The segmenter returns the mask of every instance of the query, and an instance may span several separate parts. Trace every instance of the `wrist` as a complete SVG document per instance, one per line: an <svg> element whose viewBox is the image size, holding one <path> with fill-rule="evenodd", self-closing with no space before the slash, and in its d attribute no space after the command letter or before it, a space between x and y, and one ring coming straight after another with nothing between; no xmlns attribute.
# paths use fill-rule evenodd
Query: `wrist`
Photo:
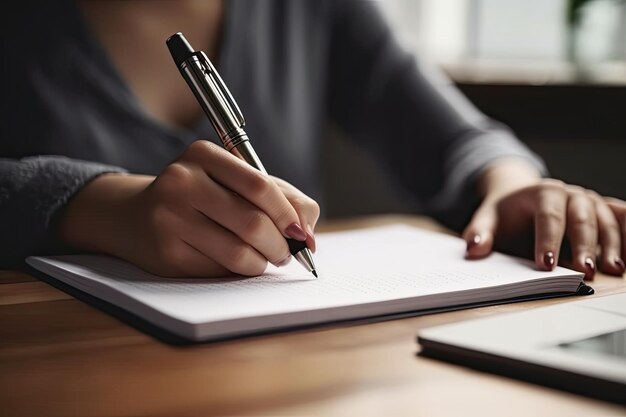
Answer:
<svg viewBox="0 0 626 417"><path fill-rule="evenodd" d="M492 198L496 198L510 193L517 190L537 184L542 179L541 174L536 167L522 159L514 158L504 158L495 161L486 168L479 178L477 186L479 194L483 199Z"/></svg>
<svg viewBox="0 0 626 417"><path fill-rule="evenodd" d="M58 215L57 237L63 242L78 249L119 256L125 250L125 246L131 245L132 230L136 223L135 218L138 197L142 190L152 181L154 177L112 173L100 175L82 188L68 203Z"/></svg>

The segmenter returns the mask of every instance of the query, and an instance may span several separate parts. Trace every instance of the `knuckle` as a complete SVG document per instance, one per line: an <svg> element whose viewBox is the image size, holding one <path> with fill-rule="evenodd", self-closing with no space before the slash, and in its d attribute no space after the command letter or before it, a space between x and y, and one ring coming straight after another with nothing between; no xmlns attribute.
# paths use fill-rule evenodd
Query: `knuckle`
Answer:
<svg viewBox="0 0 626 417"><path fill-rule="evenodd" d="M312 214L312 218L310 220L316 223L319 218L321 211L320 207L318 203L312 200L313 203L312 204L310 209Z"/></svg>
<svg viewBox="0 0 626 417"><path fill-rule="evenodd" d="M579 206L585 207L590 209L595 207L595 203L584 190L569 190L568 193L569 204L575 203Z"/></svg>
<svg viewBox="0 0 626 417"><path fill-rule="evenodd" d="M314 200L312 200L312 206L314 213L317 216L315 217L319 217L319 216L321 212L321 208L318 202Z"/></svg>
<svg viewBox="0 0 626 417"><path fill-rule="evenodd" d="M563 212L556 207L552 206L548 206L540 210L537 214L537 220L544 223L558 222L562 222L564 220L564 216Z"/></svg>
<svg viewBox="0 0 626 417"><path fill-rule="evenodd" d="M273 189L274 184L268 176L260 174L255 173L249 177L248 184L248 189L251 196L257 199L262 199L268 195Z"/></svg>
<svg viewBox="0 0 626 417"><path fill-rule="evenodd" d="M298 212L305 211L309 208L310 204L309 199L306 197L302 196L298 196L290 199L290 202L293 208Z"/></svg>
<svg viewBox="0 0 626 417"><path fill-rule="evenodd" d="M175 216L170 209L164 206L158 206L153 208L149 216L150 222L155 226L161 229L171 227L175 222Z"/></svg>
<svg viewBox="0 0 626 417"><path fill-rule="evenodd" d="M565 185L562 181L553 179L544 179L540 184L536 186L535 191L541 196L546 195L546 193L550 194L554 193L558 193L562 195L565 195L567 191L566 190Z"/></svg>
<svg viewBox="0 0 626 417"><path fill-rule="evenodd" d="M251 276L258 276L264 273L267 267L267 262L256 262L243 274Z"/></svg>
<svg viewBox="0 0 626 417"><path fill-rule="evenodd" d="M584 189L585 194L591 199L596 202L599 203L603 203L603 200L601 196L596 191L588 189Z"/></svg>
<svg viewBox="0 0 626 417"><path fill-rule="evenodd" d="M224 263L224 266L231 271L246 276L256 276L262 274L265 270L267 266L267 260L264 261L256 257L252 248L245 244L237 244L228 249L227 258Z"/></svg>
<svg viewBox="0 0 626 417"><path fill-rule="evenodd" d="M579 196L585 196L587 195L586 191L583 187L576 185L568 185L567 187L567 191L571 194Z"/></svg>
<svg viewBox="0 0 626 417"><path fill-rule="evenodd" d="M171 247L169 254L169 258L171 263L177 266L182 269L186 266L187 260L187 253L186 248L184 248L182 244L176 244Z"/></svg>
<svg viewBox="0 0 626 417"><path fill-rule="evenodd" d="M190 177L191 171L188 166L182 163L178 162L174 162L166 167L161 176L171 179L175 180L184 181Z"/></svg>
<svg viewBox="0 0 626 417"><path fill-rule="evenodd" d="M235 272L243 272L242 268L246 265L248 260L251 255L251 250L248 245L242 244L234 244L227 250L225 262L227 268Z"/></svg>
<svg viewBox="0 0 626 417"><path fill-rule="evenodd" d="M166 167L159 177L159 184L162 191L167 194L172 193L176 193L180 190L188 186L192 182L193 176L192 170L184 164L176 162Z"/></svg>
<svg viewBox="0 0 626 417"><path fill-rule="evenodd" d="M269 260L273 265L278 266L282 266L286 264L292 255L290 253L288 249L287 245L285 245L285 249L282 256L276 256Z"/></svg>
<svg viewBox="0 0 626 417"><path fill-rule="evenodd" d="M318 217L320 212L320 207L318 203L314 200L307 196L303 195L303 196L296 197L291 199L291 203L296 211L310 213Z"/></svg>
<svg viewBox="0 0 626 417"><path fill-rule="evenodd" d="M568 218L568 222L571 226L579 228L585 226L591 226L595 227L596 223L595 221L595 217L590 215L590 213L586 211L580 211L573 215Z"/></svg>
<svg viewBox="0 0 626 417"><path fill-rule="evenodd" d="M194 158L199 157L203 157L214 154L216 151L216 145L210 141L204 140L198 140L189 145L184 155Z"/></svg>
<svg viewBox="0 0 626 417"><path fill-rule="evenodd" d="M264 273L264 272L267 267L267 261L263 262L256 262L253 264L242 266L237 267L232 269L228 268L233 272L245 276L253 277L258 276Z"/></svg>
<svg viewBox="0 0 626 417"><path fill-rule="evenodd" d="M180 270L184 268L187 258L187 251L182 243L175 240L167 240L160 245L158 252L158 254L163 261L167 264Z"/></svg>
<svg viewBox="0 0 626 417"><path fill-rule="evenodd" d="M248 215L244 223L244 233L249 237L256 239L262 235L269 218L265 213L259 210L252 210Z"/></svg>
<svg viewBox="0 0 626 417"><path fill-rule="evenodd" d="M548 179L544 179L541 183L542 186L557 189L562 189L564 190L566 185L563 181L556 179L550 178L546 178Z"/></svg>

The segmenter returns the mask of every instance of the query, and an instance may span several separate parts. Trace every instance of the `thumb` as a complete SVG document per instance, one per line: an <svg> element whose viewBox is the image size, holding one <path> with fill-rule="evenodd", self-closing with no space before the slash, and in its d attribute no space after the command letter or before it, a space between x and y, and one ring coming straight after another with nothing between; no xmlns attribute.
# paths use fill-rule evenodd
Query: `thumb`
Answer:
<svg viewBox="0 0 626 417"><path fill-rule="evenodd" d="M494 203L484 202L478 209L465 229L462 235L467 244L466 255L466 259L479 259L485 257L490 254L493 249L494 237L497 227L497 211Z"/></svg>

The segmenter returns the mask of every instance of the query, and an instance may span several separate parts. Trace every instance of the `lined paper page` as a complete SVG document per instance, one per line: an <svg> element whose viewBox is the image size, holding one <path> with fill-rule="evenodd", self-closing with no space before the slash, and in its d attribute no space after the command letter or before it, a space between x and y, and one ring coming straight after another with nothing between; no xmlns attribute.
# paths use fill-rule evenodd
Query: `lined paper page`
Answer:
<svg viewBox="0 0 626 417"><path fill-rule="evenodd" d="M61 280L88 292L91 281L98 282L166 314L191 323L200 323L302 311L306 311L439 294L463 290L480 289L552 277L567 276L580 280L581 274L560 267L551 272L536 271L532 262L497 254L478 261L464 260L465 243L459 238L399 225L378 228L318 235L318 250L314 256L320 277L316 279L308 273L294 260L286 267L278 268L270 266L263 276L252 278L208 279L166 279L149 274L125 262L108 257L87 255L44 258L29 258L29 264L46 271L41 265L47 265L66 272Z"/></svg>

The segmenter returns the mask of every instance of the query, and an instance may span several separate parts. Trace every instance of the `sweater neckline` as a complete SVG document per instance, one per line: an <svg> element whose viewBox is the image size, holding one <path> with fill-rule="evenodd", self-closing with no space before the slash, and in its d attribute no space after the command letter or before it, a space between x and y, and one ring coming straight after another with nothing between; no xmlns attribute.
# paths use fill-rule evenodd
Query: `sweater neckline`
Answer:
<svg viewBox="0 0 626 417"><path fill-rule="evenodd" d="M211 134L210 124L203 113L190 127L183 127L163 122L152 115L139 100L110 58L108 53L87 22L75 1L72 1L72 10L80 36L101 67L127 97L130 112L136 117L147 123L168 136L177 138L187 144L197 139L199 135ZM238 8L232 6L233 0L223 1L223 20L218 39L218 48L216 67L220 73L225 73L228 66L228 59L231 55L230 49L233 45L235 13L233 12Z"/></svg>

